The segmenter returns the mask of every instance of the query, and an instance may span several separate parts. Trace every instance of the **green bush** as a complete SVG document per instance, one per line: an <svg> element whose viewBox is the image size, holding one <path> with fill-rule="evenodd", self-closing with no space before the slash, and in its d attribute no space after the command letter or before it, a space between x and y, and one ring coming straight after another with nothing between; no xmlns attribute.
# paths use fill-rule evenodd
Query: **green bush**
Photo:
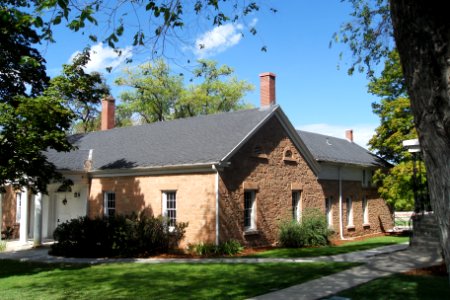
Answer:
<svg viewBox="0 0 450 300"><path fill-rule="evenodd" d="M303 212L301 222L297 222L293 220L285 221L280 224L279 235L279 242L281 246L293 248L305 247L322 246L328 244L328 239L332 232L328 227L325 215L319 209L307 209Z"/></svg>
<svg viewBox="0 0 450 300"><path fill-rule="evenodd" d="M234 240L230 240L217 245L210 243L202 243L198 244L190 245L188 251L197 255L204 256L226 255L231 256L238 254L242 252L244 248L238 241Z"/></svg>
<svg viewBox="0 0 450 300"><path fill-rule="evenodd" d="M87 217L82 217L68 221L59 225L54 232L53 237L58 242L52 245L51 254L74 257L131 257L146 256L166 252L176 247L184 235L188 223L180 223L176 225L173 231L169 229L167 220L161 217L146 216L141 214L139 217L135 215L127 216L119 215L106 218L99 218L91 219Z"/></svg>
<svg viewBox="0 0 450 300"><path fill-rule="evenodd" d="M6 249L6 241L1 241L0 239L0 252L4 252Z"/></svg>

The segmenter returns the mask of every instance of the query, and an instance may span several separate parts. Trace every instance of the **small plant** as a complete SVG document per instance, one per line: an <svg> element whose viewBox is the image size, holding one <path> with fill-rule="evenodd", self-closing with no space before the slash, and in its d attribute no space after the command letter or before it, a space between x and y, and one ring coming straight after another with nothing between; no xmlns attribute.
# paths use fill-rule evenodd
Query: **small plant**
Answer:
<svg viewBox="0 0 450 300"><path fill-rule="evenodd" d="M9 240L13 237L14 233L14 228L9 226L7 226L1 233L3 239L8 240Z"/></svg>
<svg viewBox="0 0 450 300"><path fill-rule="evenodd" d="M328 238L332 233L328 226L325 215L319 209L306 209L302 216L302 221L299 223L292 220L282 222L280 226L279 237L280 246L293 248L306 247L323 246L328 244Z"/></svg>
<svg viewBox="0 0 450 300"><path fill-rule="evenodd" d="M189 245L188 251L197 255L203 256L224 255L232 256L238 254L243 251L244 247L236 240L231 240L224 242L217 245L210 243L204 243Z"/></svg>
<svg viewBox="0 0 450 300"><path fill-rule="evenodd" d="M0 240L0 252L4 252L6 249L6 241L4 241Z"/></svg>

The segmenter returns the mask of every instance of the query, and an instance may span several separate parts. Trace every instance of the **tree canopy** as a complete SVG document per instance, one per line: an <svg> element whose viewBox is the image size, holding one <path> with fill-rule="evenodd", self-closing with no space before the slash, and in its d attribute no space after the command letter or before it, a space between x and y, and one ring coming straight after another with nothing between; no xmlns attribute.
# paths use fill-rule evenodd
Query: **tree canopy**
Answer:
<svg viewBox="0 0 450 300"><path fill-rule="evenodd" d="M168 65L162 60L158 60L153 63L148 63L141 65L136 69L125 69L125 76L117 79L116 84L133 88L132 90L123 92L120 97L123 103L118 107L122 111L128 113L128 116L138 115L140 123L148 123L186 117L238 110L250 106L241 100L248 91L252 90L253 86L248 83L233 76L233 69L226 65L218 66L217 62L209 60L199 60L199 65L194 71L194 75L201 83L185 86L183 82L184 76L177 74L172 74Z"/></svg>

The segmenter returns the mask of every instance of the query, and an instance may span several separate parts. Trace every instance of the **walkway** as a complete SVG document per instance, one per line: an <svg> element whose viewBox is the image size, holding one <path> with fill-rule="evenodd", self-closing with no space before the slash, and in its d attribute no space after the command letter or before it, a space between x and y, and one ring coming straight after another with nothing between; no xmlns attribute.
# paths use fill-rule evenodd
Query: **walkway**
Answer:
<svg viewBox="0 0 450 300"><path fill-rule="evenodd" d="M23 261L34 261L52 263L58 262L96 264L124 262L151 263L256 263L278 262L283 263L299 263L325 261L342 262L366 262L363 265L338 273L253 298L258 300L271 299L319 299L328 297L344 290L377 278L407 271L413 269L436 265L442 262L442 258L438 251L426 249L409 248L407 244L401 244L382 247L364 251L359 251L340 255L309 258L295 258L291 259L277 258L222 258L200 259L158 259L154 258L140 259L76 258L55 257L48 255L49 245L39 248L32 248L32 244L23 245L17 244L9 244L9 251L0 253L0 259L11 259Z"/></svg>

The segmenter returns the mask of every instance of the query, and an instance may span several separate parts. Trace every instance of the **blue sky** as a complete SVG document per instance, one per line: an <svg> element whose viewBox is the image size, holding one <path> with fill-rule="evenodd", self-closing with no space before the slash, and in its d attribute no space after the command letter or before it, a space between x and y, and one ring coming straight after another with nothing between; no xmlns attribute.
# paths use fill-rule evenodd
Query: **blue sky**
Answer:
<svg viewBox="0 0 450 300"><path fill-rule="evenodd" d="M364 74L346 75L351 58L345 45L334 44L330 49L329 44L334 32L338 31L342 23L350 20L350 8L348 4L339 0L293 1L264 1L261 10L237 24L227 24L219 28L208 26L200 19L193 17L187 20L185 28L180 34L181 38L169 41L165 53L174 72L182 72L187 60L195 61L196 58L205 57L233 67L238 78L246 80L255 86L255 90L244 98L255 106L259 106L259 74L263 72L272 72L277 75L276 84L277 101L296 128L341 137L346 129L353 129L356 142L364 146L373 133L374 128L379 124L379 119L371 112L371 103L378 99L367 93L367 80ZM60 26L55 28L56 44L44 45L42 49L50 75L56 75L60 72L62 64L69 62L72 56L89 44L95 49L89 69L104 72L104 67L113 66L113 72L106 76L114 97L120 101L120 89L112 83L124 67L134 67L123 63L124 57L132 58L135 63L145 62L151 58L150 49L131 49L131 37L125 35L118 44L125 54L119 58L105 45L92 43L87 38L87 34L83 35L70 32ZM105 32L106 24L101 22L99 26L87 29L100 35ZM134 33L132 19L125 29L126 33ZM258 32L254 37L247 31L254 24ZM194 49L197 43L205 44L204 50ZM268 7L275 7L278 11L275 15L269 11ZM260 51L261 46L267 46L267 52ZM345 52L342 60L338 57L341 51Z"/></svg>

